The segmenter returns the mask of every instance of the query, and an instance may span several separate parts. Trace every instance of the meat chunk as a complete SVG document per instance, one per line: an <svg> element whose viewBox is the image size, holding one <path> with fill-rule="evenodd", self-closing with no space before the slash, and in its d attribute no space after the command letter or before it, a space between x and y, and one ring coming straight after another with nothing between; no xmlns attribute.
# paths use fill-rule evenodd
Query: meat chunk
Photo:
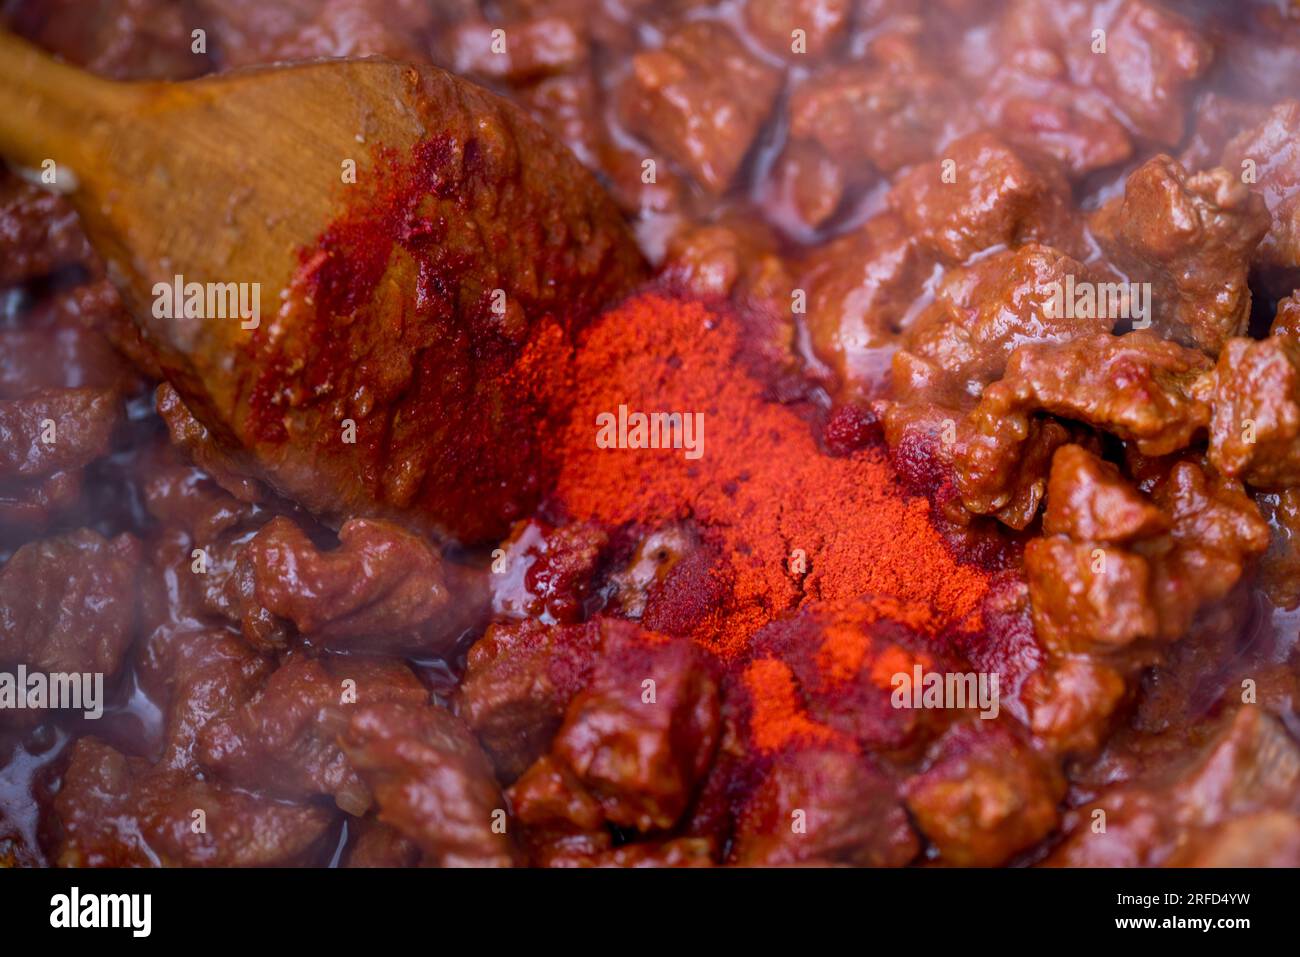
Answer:
<svg viewBox="0 0 1300 957"><path fill-rule="evenodd" d="M210 25L224 65L232 68L279 61L331 57L379 55L414 63L429 57L421 40L435 23L434 8L417 0L398 0L386 4L380 17L369 0L301 0L271 7L253 0L194 0Z"/></svg>
<svg viewBox="0 0 1300 957"><path fill-rule="evenodd" d="M458 711L480 739L504 779L513 779L547 750L571 700L587 685L607 629L623 626L605 618L574 626L547 626L529 618L515 623L495 622L469 652L466 673L459 692Z"/></svg>
<svg viewBox="0 0 1300 957"><path fill-rule="evenodd" d="M746 50L727 27L715 21L692 21L670 32L659 49L638 53L633 59L630 74L618 97L620 115L630 130L684 168L709 192L719 194L729 186L772 106L780 84L779 73Z"/></svg>
<svg viewBox="0 0 1300 957"><path fill-rule="evenodd" d="M504 50L494 43L495 24L473 20L457 25L447 43L453 52L455 73L514 83L520 83L571 70L587 58L588 49L582 23L565 16L539 16L513 23L504 28L505 38Z"/></svg>
<svg viewBox="0 0 1300 957"><path fill-rule="evenodd" d="M158 768L195 773L201 771L197 754L200 733L210 724L247 703L274 670L274 662L225 629L167 625L156 628L138 649L136 667L141 686L164 712L164 724Z"/></svg>
<svg viewBox="0 0 1300 957"><path fill-rule="evenodd" d="M0 662L24 665L43 672L84 672L116 675L132 637L135 618L135 588L141 558L139 541L127 533L108 541L92 529L84 529L29 544L18 549L0 571Z"/></svg>
<svg viewBox="0 0 1300 957"><path fill-rule="evenodd" d="M797 749L781 754L739 810L730 861L738 865L773 866L808 864L895 867L909 863L919 852L919 840L910 823L895 784L866 757L834 750Z"/></svg>
<svg viewBox="0 0 1300 957"><path fill-rule="evenodd" d="M107 452L114 428L121 422L121 403L119 395L111 389L78 388L48 390L19 399L0 400L0 479L31 479L82 467Z"/></svg>
<svg viewBox="0 0 1300 957"><path fill-rule="evenodd" d="M1235 338L1227 342L1219 356L1213 377L1204 384L1203 392L1213 409L1210 425L1209 459L1220 472L1259 487L1279 487L1300 484L1300 342L1287 335L1274 335L1262 340Z"/></svg>
<svg viewBox="0 0 1300 957"><path fill-rule="evenodd" d="M1240 177L1245 177L1247 160L1254 164L1250 185L1264 198L1272 217L1271 228L1259 246L1257 259L1264 265L1283 272L1294 282L1300 269L1300 101L1292 99L1276 105L1256 126L1241 133L1226 145L1222 160L1224 168Z"/></svg>
<svg viewBox="0 0 1300 957"><path fill-rule="evenodd" d="M423 864L435 866L510 866L517 856L507 830L506 803L494 780L487 757L463 722L440 708L391 702L358 708L341 738L343 750L375 797L379 820L396 829L420 848Z"/></svg>
<svg viewBox="0 0 1300 957"><path fill-rule="evenodd" d="M1042 530L1048 534L1064 534L1076 540L1093 540L1109 543L1118 543L1155 536L1168 529L1169 522L1165 515L1121 476L1118 468L1078 445L1070 444L1059 448L1053 457Z"/></svg>
<svg viewBox="0 0 1300 957"><path fill-rule="evenodd" d="M719 702L717 685L696 645L686 640L667 640L652 634L621 629L610 632L587 685L572 701L553 744L553 750L600 803L606 818L615 824L644 832L670 829L681 818L710 765L719 738Z"/></svg>
<svg viewBox="0 0 1300 957"><path fill-rule="evenodd" d="M1251 294L1247 281L1251 257L1270 224L1265 201L1248 189L1234 172L1220 168L1189 175L1174 159L1160 154L1129 175L1123 196L1112 199L1092 217L1092 230L1115 264L1134 280L1151 282L1154 328L1182 343L1216 354L1228 338L1244 333L1250 314Z"/></svg>
<svg viewBox="0 0 1300 957"><path fill-rule="evenodd" d="M842 389L872 397L881 391L904 316L933 267L933 260L910 234L901 217L887 214L872 218L863 227L824 246L810 263L801 282L808 295L807 328L818 358L828 366Z"/></svg>
<svg viewBox="0 0 1300 957"><path fill-rule="evenodd" d="M1065 63L1073 83L1104 96L1112 112L1144 138L1172 146L1183 138L1186 101L1194 82L1210 65L1213 49L1188 19L1155 0L1123 0L1119 4L1096 0L1018 0L1009 7L1000 33L1004 44L1011 49L1049 49ZM1095 29L1104 31L1104 52L1098 49Z"/></svg>
<svg viewBox="0 0 1300 957"><path fill-rule="evenodd" d="M949 145L944 158L923 164L901 176L888 196L890 205L920 242L950 265L960 264L989 247L1035 241L1053 245L1067 252L1081 252L1080 242L1070 216L1068 183L1051 162L1011 148L995 134L982 132L969 135Z"/></svg>
<svg viewBox="0 0 1300 957"><path fill-rule="evenodd" d="M861 164L864 157L879 172L888 174L932 157L950 119L951 90L943 75L933 69L933 63L906 34L886 32L872 42L865 62L841 64L811 75L792 91L789 108L791 139L818 144L850 177L861 178Z"/></svg>
<svg viewBox="0 0 1300 957"><path fill-rule="evenodd" d="M1164 455L1184 447L1210 422L1210 408L1192 392L1195 381L1210 365L1201 354L1141 331L1122 336L1086 336L1061 344L1026 344L1013 352L1004 377L985 390L957 442L957 485L967 509L980 514L994 513L1011 499L1020 456L1032 434L1034 412L1045 412L1101 427L1123 438L1133 440L1144 454Z"/></svg>
<svg viewBox="0 0 1300 957"><path fill-rule="evenodd" d="M1005 863L1016 854L1034 845L1056 827L1059 818L1057 804L1064 792L1064 778L998 722L967 721L957 725L937 743L927 769L907 782L906 803L921 832L933 843L942 861L959 866L992 866Z"/></svg>
<svg viewBox="0 0 1300 957"><path fill-rule="evenodd" d="M91 253L75 212L64 198L28 184L6 168L0 171L0 286L7 286L50 274L60 267L87 260Z"/></svg>
<svg viewBox="0 0 1300 957"><path fill-rule="evenodd" d="M541 618L548 615L557 622L572 623L583 619L597 567L608 541L608 534L596 524L576 523L554 527L535 518L519 524L503 546L504 554L500 559L503 577L494 589L493 608L498 615Z"/></svg>
<svg viewBox="0 0 1300 957"><path fill-rule="evenodd" d="M1036 633L1048 648L1057 653L1114 651L1143 639L1152 639L1159 633L1160 625L1153 597L1153 574L1147 557L1121 548L1109 549L1095 542L1076 542L1061 534L1031 540L1025 550L1025 569L1033 604Z"/></svg>
<svg viewBox="0 0 1300 957"><path fill-rule="evenodd" d="M1029 715L1029 726L1037 739L1057 754L1090 754L1096 751L1110 729L1110 721L1128 692L1125 677L1121 670L1091 654L1058 655L1047 665L1034 671L1028 678L1020 694Z"/></svg>
<svg viewBox="0 0 1300 957"><path fill-rule="evenodd" d="M183 451L193 463L201 468L219 485L231 495L242 501L252 503L268 498L268 493L260 483L241 474L237 459L226 450L209 429L194 416L174 388L166 381L158 386L155 395L155 408L167 426L171 440L175 447Z"/></svg>
<svg viewBox="0 0 1300 957"><path fill-rule="evenodd" d="M1132 782L1112 786L1068 815L1063 824L1068 837L1047 861L1057 866L1157 866L1192 860L1201 846L1224 848L1211 829L1267 810L1299 814L1300 749L1279 721L1256 706L1238 707L1198 753ZM1095 830L1090 826L1096 809L1105 812L1105 831Z"/></svg>
<svg viewBox="0 0 1300 957"><path fill-rule="evenodd" d="M852 0L746 0L744 7L745 24L767 51L797 61L801 56L818 57L834 49L846 36L852 11ZM802 49L795 49L795 30L802 31Z"/></svg>
<svg viewBox="0 0 1300 957"><path fill-rule="evenodd" d="M54 861L62 867L290 866L321 863L328 851L334 816L327 810L313 806L282 804L196 778L185 772L151 768L146 760L125 756L94 737L84 737L73 745L70 762L53 803Z"/></svg>
<svg viewBox="0 0 1300 957"><path fill-rule="evenodd" d="M350 841L343 866L350 868L377 868L414 867L419 864L420 853L418 847L391 826L382 823L371 816L349 824Z"/></svg>
<svg viewBox="0 0 1300 957"><path fill-rule="evenodd" d="M826 223L836 212L850 189L845 169L833 160L821 145L811 140L789 140L761 185L764 203L772 220L786 231L797 235L814 230Z"/></svg>
<svg viewBox="0 0 1300 957"><path fill-rule="evenodd" d="M251 564L257 602L274 615L292 621L301 634L328 647L393 652L443 653L450 650L480 613L487 599L482 579L448 565L426 540L386 521L357 519L345 523L339 533L340 548L323 552L290 520L279 516L261 529L248 545L246 560Z"/></svg>
<svg viewBox="0 0 1300 957"><path fill-rule="evenodd" d="M370 804L370 796L337 744L338 734L346 727L349 715L360 707L392 703L416 706L426 703L430 694L403 663L355 656L313 659L297 653L288 658L247 701L207 722L198 733L197 757L200 763L226 780L241 787L292 800L302 800L318 795L330 795L342 810L354 815L362 815Z"/></svg>
<svg viewBox="0 0 1300 957"><path fill-rule="evenodd" d="M1033 48L1019 51L995 71L979 104L992 124L1014 144L1046 154L1060 164L1074 180L1097 170L1123 162L1131 156L1134 148L1126 128L1113 114L1108 99L1095 91L1074 84L1062 59L1050 50Z"/></svg>
<svg viewBox="0 0 1300 957"><path fill-rule="evenodd" d="M1238 483L1209 475L1193 462L1179 462L1153 488L1153 505L1167 517L1168 532L1126 547L1056 535L1034 540L1026 547L1025 564L1033 605L1036 630L1046 645L1059 654L1090 651L1112 653L1147 640L1171 641L1182 636L1201 607L1224 598L1241 578L1249 562L1266 550L1269 529Z"/></svg>
<svg viewBox="0 0 1300 957"><path fill-rule="evenodd" d="M1197 609L1226 597L1245 574L1251 562L1266 550L1269 540L1268 526L1238 481L1209 472L1193 462L1179 462L1153 491L1154 502L1171 517L1174 549L1161 557L1156 566L1155 592L1164 638L1175 638L1186 632Z"/></svg>
<svg viewBox="0 0 1300 957"><path fill-rule="evenodd" d="M57 0L39 3L15 3L11 28L70 62L102 76L122 80L184 80L209 71L213 63L206 52L193 52L191 31L201 23L196 0L111 0L88 7L73 0Z"/></svg>
<svg viewBox="0 0 1300 957"><path fill-rule="evenodd" d="M929 360L950 384L943 390L955 399L978 396L984 386L1003 375L1010 355L1020 345L1032 342L1062 343L1087 335L1110 331L1112 321L1099 316L1063 309L1065 293L1071 281L1088 282L1092 272L1077 260L1051 247L1031 243L992 254L967 267L948 270L936 291L934 304L921 313L907 331L904 346L911 355Z"/></svg>
<svg viewBox="0 0 1300 957"><path fill-rule="evenodd" d="M1290 610L1300 605L1300 489L1290 488L1277 492L1256 494L1255 501L1270 528L1270 541L1268 550L1261 560L1260 567L1261 583L1269 598L1276 605Z"/></svg>

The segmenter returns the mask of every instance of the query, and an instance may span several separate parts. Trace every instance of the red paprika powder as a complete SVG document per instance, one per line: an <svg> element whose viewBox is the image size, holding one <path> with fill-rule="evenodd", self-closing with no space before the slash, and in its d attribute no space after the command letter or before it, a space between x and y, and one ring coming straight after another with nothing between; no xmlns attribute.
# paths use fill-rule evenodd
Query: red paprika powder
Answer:
<svg viewBox="0 0 1300 957"><path fill-rule="evenodd" d="M583 336L576 360L572 417L561 436L563 461L553 503L572 519L652 529L672 522L691 521L720 558L709 571L711 594L723 596L719 606L692 630L692 636L727 662L743 663L751 637L768 622L813 603L841 603L872 595L882 614L927 635L980 630L980 607L989 587L989 572L955 560L931 522L929 502L903 488L880 446L870 446L845 457L830 457L818 447L810 420L797 409L765 400L763 383L747 372L741 349L744 326L730 308L651 292L634 298L600 318ZM700 458L688 458L682 449L629 449L597 447L597 417L622 407L647 412L704 413L704 442ZM779 674L759 671L753 677L779 681Z"/></svg>

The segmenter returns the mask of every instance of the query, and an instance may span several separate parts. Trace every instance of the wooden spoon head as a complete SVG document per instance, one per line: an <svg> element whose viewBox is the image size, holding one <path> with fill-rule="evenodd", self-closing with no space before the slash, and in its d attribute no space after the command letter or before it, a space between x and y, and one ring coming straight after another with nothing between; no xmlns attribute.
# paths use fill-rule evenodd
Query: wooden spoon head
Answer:
<svg viewBox="0 0 1300 957"><path fill-rule="evenodd" d="M357 515L397 515L420 527L474 541L498 537L538 502L553 466L544 435L563 414L564 356L585 318L643 277L643 263L617 209L578 161L516 107L442 70L375 60L316 62L219 76L177 85L153 84L122 88L126 124L100 144L97 163L76 170L83 189L74 198L136 320L145 353L240 470L334 521ZM191 290L198 290L198 307L189 315Z"/></svg>

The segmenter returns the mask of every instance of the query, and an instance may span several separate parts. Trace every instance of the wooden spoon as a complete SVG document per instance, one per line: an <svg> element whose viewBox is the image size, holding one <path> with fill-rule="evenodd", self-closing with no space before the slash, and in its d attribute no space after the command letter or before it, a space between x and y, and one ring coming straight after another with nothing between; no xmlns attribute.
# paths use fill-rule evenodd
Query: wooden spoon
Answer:
<svg viewBox="0 0 1300 957"><path fill-rule="evenodd" d="M642 274L642 261L617 210L585 168L522 112L486 91L429 65L415 67L378 59L320 61L255 69L183 82L112 83L59 62L19 38L0 32L0 156L35 171L52 159L57 176L133 315L152 364L171 382L199 423L186 434L219 445L236 471L257 478L335 522L360 514L402 514L417 524L472 540L495 537L536 502L549 468L538 434L553 411L539 397L545 386L532 366L523 378L538 394L503 394L494 387L529 348L542 317L558 317L565 338L606 299L621 293ZM417 207L436 244L455 244L454 257L395 242L384 281L364 290L369 300L333 314L291 289L327 226L394 176L375 147L400 160L435 139L440 164ZM155 286L181 275L186 283L257 283L264 317L258 330L236 320L159 318ZM432 268L441 301L421 304L414 286ZM355 186L344 182L349 162L356 164ZM355 423L351 444L340 438L348 421Z"/></svg>

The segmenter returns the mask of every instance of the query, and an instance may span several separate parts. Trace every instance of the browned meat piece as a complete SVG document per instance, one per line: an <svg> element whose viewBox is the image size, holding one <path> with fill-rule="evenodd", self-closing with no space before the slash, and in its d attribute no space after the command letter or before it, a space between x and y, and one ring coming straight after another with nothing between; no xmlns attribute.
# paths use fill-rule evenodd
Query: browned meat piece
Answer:
<svg viewBox="0 0 1300 957"><path fill-rule="evenodd" d="M1251 257L1270 225L1266 203L1241 182L1238 173L1220 168L1189 175L1174 159L1159 154L1129 175L1123 196L1112 199L1092 217L1092 230L1114 263L1133 280L1151 282L1152 323L1157 330L1182 343L1216 354L1228 337L1244 334L1250 313L1251 295L1247 280Z"/></svg>
<svg viewBox="0 0 1300 957"><path fill-rule="evenodd" d="M1064 778L1000 723L976 720L959 723L937 743L924 771L906 783L906 804L920 831L932 842L941 861L960 866L992 866L1004 863L1054 830L1059 820L1057 805L1065 790Z"/></svg>
<svg viewBox="0 0 1300 957"><path fill-rule="evenodd" d="M788 357L794 335L790 314L790 296L794 283L778 250L779 244L774 234L760 222L733 217L720 222L686 229L675 234L668 244L660 275L670 283L679 284L702 298L729 297L741 308L743 319L748 311L762 311L780 314L787 321L781 329L781 341L772 349L783 359Z"/></svg>
<svg viewBox="0 0 1300 957"><path fill-rule="evenodd" d="M781 754L738 812L731 862L741 865L774 866L802 864L841 864L877 867L905 865L918 855L919 843L898 795L896 785L867 759L851 753L800 749Z"/></svg>
<svg viewBox="0 0 1300 957"><path fill-rule="evenodd" d="M207 54L192 52L191 30L205 24L197 14L197 0L107 0L90 6L71 0L20 1L7 7L11 28L65 59L98 74L115 79L145 80L152 79L184 80L210 71L213 63Z"/></svg>
<svg viewBox="0 0 1300 957"><path fill-rule="evenodd" d="M709 867L714 865L714 848L712 842L703 838L683 837L669 840L631 843L593 855L587 860L579 862L577 866L635 868L660 868ZM567 860L563 866L569 866Z"/></svg>
<svg viewBox="0 0 1300 957"><path fill-rule="evenodd" d="M1035 627L1045 646L1057 653L1118 651L1143 640L1174 640L1185 634L1199 608L1224 598L1242 577L1247 563L1264 551L1268 543L1268 527L1237 482L1210 476L1193 462L1180 462L1153 488L1153 504L1168 517L1169 533L1124 547L1054 535L1030 542L1025 551L1025 566L1033 602Z"/></svg>
<svg viewBox="0 0 1300 957"><path fill-rule="evenodd" d="M1121 548L1108 548L1097 542L1076 542L1061 534L1032 540L1025 549L1025 569L1033 602L1035 629L1040 639L1054 653L1088 652L1101 653L1122 649L1138 640L1155 638L1161 628L1153 598L1153 573L1147 557Z"/></svg>
<svg viewBox="0 0 1300 957"><path fill-rule="evenodd" d="M483 577L447 564L426 540L386 521L357 519L345 523L339 533L340 548L322 552L293 521L279 516L263 527L247 546L246 560L251 564L257 602L271 614L292 621L302 635L330 648L397 652L442 653L450 650L470 625L477 621L487 600Z"/></svg>
<svg viewBox="0 0 1300 957"><path fill-rule="evenodd" d="M572 700L552 748L597 800L609 822L645 832L671 828L681 818L710 765L719 737L719 691L702 654L689 640L672 640L636 629L621 628L607 632L604 646L585 688Z"/></svg>
<svg viewBox="0 0 1300 957"><path fill-rule="evenodd" d="M0 523L29 534L45 530L59 516L71 510L80 502L83 485L82 471L57 472L49 476L29 481L12 481L0 482Z"/></svg>
<svg viewBox="0 0 1300 957"><path fill-rule="evenodd" d="M950 390L955 397L978 397L984 386L1001 376L1014 349L1028 342L1066 342L1085 335L1111 331L1112 320L1084 315L1074 316L1062 308L1069 279L1082 283L1092 280L1091 271L1077 260L1048 246L1031 243L1018 248L994 253L967 267L949 270L935 293L935 301L909 327L905 341L908 352L934 362L942 377L951 380Z"/></svg>
<svg viewBox="0 0 1300 957"><path fill-rule="evenodd" d="M137 652L137 674L143 687L166 716L158 768L194 773L200 770L197 753L199 735L209 723L245 704L274 670L274 662L253 650L239 637L224 629L164 625L154 630Z"/></svg>
<svg viewBox="0 0 1300 957"><path fill-rule="evenodd" d="M789 108L791 139L818 143L849 177L861 180L863 159L885 175L933 157L952 117L951 108L953 92L945 77L933 68L933 61L908 36L897 33L884 33L871 44L865 62L843 64L812 74L792 91Z"/></svg>
<svg viewBox="0 0 1300 957"><path fill-rule="evenodd" d="M201 468L224 489L237 499L246 502L255 502L269 497L262 484L239 473L237 463L202 423L197 420L172 386L165 382L159 385L155 394L155 409L167 426L172 443L184 452L193 463Z"/></svg>
<svg viewBox="0 0 1300 957"><path fill-rule="evenodd" d="M1201 393L1213 408L1210 426L1209 460L1220 472L1259 487L1278 487L1300 484L1300 342L1287 335L1274 335L1262 340L1235 338L1228 341L1219 356L1213 377L1205 382Z"/></svg>
<svg viewBox="0 0 1300 957"><path fill-rule="evenodd" d="M1069 253L1082 255L1083 248L1071 216L1069 185L1051 160L1013 149L994 133L980 132L964 137L947 147L944 158L923 164L901 176L887 198L911 233L948 264L961 264L988 247L1040 241Z"/></svg>
<svg viewBox="0 0 1300 957"><path fill-rule="evenodd" d="M186 772L150 768L147 761L122 754L93 737L80 738L73 746L70 761L53 804L53 860L62 867L286 866L320 864L327 860L334 817L328 810L313 806L281 804L197 778Z"/></svg>
<svg viewBox="0 0 1300 957"><path fill-rule="evenodd" d="M957 486L967 508L981 515L996 512L1010 501L1026 444L1033 434L1034 413L1045 412L1103 428L1122 438L1132 439L1145 455L1164 455L1184 447L1209 423L1210 407L1193 393L1193 383L1210 365L1203 355L1141 331L1122 336L1086 336L1064 343L1021 345L1011 356L1004 378L988 387L957 437Z"/></svg>
<svg viewBox="0 0 1300 957"><path fill-rule="evenodd" d="M1239 482L1212 474L1193 462L1182 462L1174 466L1165 480L1157 485L1152 495L1158 507L1171 517L1174 548L1156 563L1155 596L1165 639L1177 638L1186 632L1197 609L1226 597L1241 579L1250 562L1262 554L1269 545L1269 528Z"/></svg>
<svg viewBox="0 0 1300 957"><path fill-rule="evenodd" d="M547 750L571 699L586 686L607 630L636 627L610 619L598 619L580 626L547 626L528 619L514 623L495 622L469 652L465 676L459 692L458 711L478 736L504 779L512 780Z"/></svg>
<svg viewBox="0 0 1300 957"><path fill-rule="evenodd" d="M816 57L831 51L842 42L848 28L853 6L851 0L745 0L744 13L746 26L763 47L772 53L798 62L804 57ZM794 30L802 30L800 49L795 46Z"/></svg>
<svg viewBox="0 0 1300 957"><path fill-rule="evenodd" d="M1153 866L1192 861L1200 847L1224 849L1220 834L1198 833L1265 810L1300 814L1300 749L1280 722L1256 706L1239 707L1201 751L1168 768L1160 768L1139 780L1113 786L1066 815L1063 828L1068 836L1047 861L1055 866ZM1105 832L1091 828L1094 810L1105 811Z"/></svg>
<svg viewBox="0 0 1300 957"><path fill-rule="evenodd" d="M1192 130L1177 159L1189 171L1199 171L1219 164L1228 143L1242 131L1255 125L1267 113L1267 108L1254 99L1243 99L1214 90L1208 90L1198 95L1193 111ZM1231 171L1241 167L1225 161L1223 165Z"/></svg>
<svg viewBox="0 0 1300 957"><path fill-rule="evenodd" d="M693 21L674 29L665 39L662 47L634 55L629 76L618 95L619 114L630 131L688 171L702 187L714 194L723 192L733 180L751 144L768 116L780 85L779 73L749 52L726 26L714 21Z"/></svg>
<svg viewBox="0 0 1300 957"><path fill-rule="evenodd" d="M112 389L49 389L20 399L0 400L0 479L28 479L50 475L56 472L80 468L107 452L113 431L122 418L121 399Z"/></svg>
<svg viewBox="0 0 1300 957"><path fill-rule="evenodd" d="M356 821L349 821L349 845L342 865L351 868L377 868L414 867L418 865L420 856L419 848L394 828L370 816Z"/></svg>
<svg viewBox="0 0 1300 957"><path fill-rule="evenodd" d="M788 231L796 233L816 229L830 219L839 208L848 188L846 172L842 166L834 161L821 145L811 140L789 140L762 185L764 201L774 222Z"/></svg>
<svg viewBox="0 0 1300 957"><path fill-rule="evenodd" d="M557 622L574 623L585 617L587 600L593 587L596 570L608 541L608 534L597 525L581 523L553 527L536 519L520 523L502 546L504 553L498 561L503 563L502 576L494 582L493 610L500 616L542 618L548 615Z"/></svg>
<svg viewBox="0 0 1300 957"><path fill-rule="evenodd" d="M582 784L568 765L548 754L535 761L507 791L514 816L524 828L573 833L597 832L606 822L601 805Z"/></svg>
<svg viewBox="0 0 1300 957"><path fill-rule="evenodd" d="M1271 534L1269 547L1260 564L1261 583L1271 601L1277 606L1290 609L1300 606L1300 489L1290 488L1277 492L1256 494L1254 499L1262 514L1269 523Z"/></svg>
<svg viewBox="0 0 1300 957"><path fill-rule="evenodd" d="M603 124L603 100L592 67L588 64L574 71L547 77L518 89L517 98L541 124L564 143L584 165L593 169L600 168L599 156L610 147ZM638 164L637 183L648 188L654 187L640 183ZM637 211L640 204L634 204L629 213ZM616 191L612 197L621 203L621 198Z"/></svg>
<svg viewBox="0 0 1300 957"><path fill-rule="evenodd" d="M1300 867L1300 814L1281 811L1261 811L1225 822L1205 831L1197 832L1191 842L1167 862L1171 866L1233 868L1258 867Z"/></svg>
<svg viewBox="0 0 1300 957"><path fill-rule="evenodd" d="M1118 468L1078 445L1070 444L1059 448L1053 456L1042 529L1048 535L1063 534L1075 540L1094 540L1107 543L1118 543L1155 536L1167 530L1170 524L1165 515L1121 476Z"/></svg>
<svg viewBox="0 0 1300 957"><path fill-rule="evenodd" d="M501 29L495 24L479 21L470 21L457 26L447 42L453 53L453 68L456 73L512 83L519 83L574 69L586 59L588 50L583 24L572 18L560 16L544 16L509 24ZM494 31L504 29L504 49L494 50Z"/></svg>
<svg viewBox="0 0 1300 957"><path fill-rule="evenodd" d="M458 718L434 706L416 707L393 702L363 707L354 713L341 739L343 750L375 797L380 822L390 825L418 846L426 866L508 866L516 861L516 853L507 832L506 803L495 782L489 762L474 737Z"/></svg>
<svg viewBox="0 0 1300 957"><path fill-rule="evenodd" d="M63 198L24 182L4 167L0 172L0 288L48 274L63 266L85 261L92 255L75 212Z"/></svg>
<svg viewBox="0 0 1300 957"><path fill-rule="evenodd" d="M160 444L150 451L145 461L147 476L143 483L144 504L151 515L159 521L182 529L197 542L212 542L225 533L251 521L256 512L253 507L234 498L214 481L208 471L189 465L172 446Z"/></svg>
<svg viewBox="0 0 1300 957"><path fill-rule="evenodd" d="M1293 282L1300 273L1300 137L1300 101L1292 99L1276 105L1258 125L1241 133L1228 144L1223 154L1222 165L1239 178L1246 175L1245 161L1253 161L1253 187L1264 199L1272 216L1272 227L1259 246L1257 257L1262 265L1283 271Z"/></svg>
<svg viewBox="0 0 1300 957"><path fill-rule="evenodd" d="M140 556L139 542L127 533L108 541L91 529L80 530L22 546L0 570L0 661L8 665L20 663L43 672L87 672L115 676L131 639L135 620L135 589Z"/></svg>
<svg viewBox="0 0 1300 957"><path fill-rule="evenodd" d="M1167 6L1150 0L1124 0L1117 4L1101 0L1016 0L1009 9L999 34L1009 51L1025 47L1052 50L1066 64L1072 82L1105 96L1113 112L1142 137L1172 146L1183 138L1186 101L1193 83L1210 65L1213 50L1192 24ZM1094 52L1094 29L1105 30L1105 53Z"/></svg>
<svg viewBox="0 0 1300 957"><path fill-rule="evenodd" d="M1056 54L1044 49L1020 50L993 74L979 105L989 121L1014 144L1048 154L1076 179L1102 168L1124 162L1132 155L1133 147L1127 130L1112 114L1106 97L1070 81L1065 64Z"/></svg>
<svg viewBox="0 0 1300 957"><path fill-rule="evenodd" d="M1051 751L1059 755L1095 753L1109 728L1110 719L1124 698L1127 691L1123 673L1090 655L1059 655L1049 664L1030 675L1021 693L1030 717L1029 725L1038 740L1047 744Z"/></svg>
<svg viewBox="0 0 1300 957"><path fill-rule="evenodd" d="M421 41L434 22L434 6L414 0L295 0L270 6L254 0L194 0L209 25L223 64L229 67L322 57L384 55L399 60L418 61L429 59Z"/></svg>
<svg viewBox="0 0 1300 957"><path fill-rule="evenodd" d="M0 398L15 398L29 396L47 389L114 389L125 392L131 377L128 369L103 336L71 318L54 326L0 331Z"/></svg>
<svg viewBox="0 0 1300 957"><path fill-rule="evenodd" d="M808 295L806 324L818 358L828 366L842 389L871 396L881 392L904 316L933 268L933 257L923 251L897 214L886 214L872 218L863 227L824 246L811 260L801 283Z"/></svg>
<svg viewBox="0 0 1300 957"><path fill-rule="evenodd" d="M346 727L349 715L359 707L389 703L422 705L430 695L404 663L356 656L332 656L318 661L297 653L285 660L247 702L212 719L199 730L196 755L200 763L234 785L291 800L303 800L318 795L331 795L340 808L354 815L363 815L370 803L370 795L337 745L336 737Z"/></svg>
<svg viewBox="0 0 1300 957"><path fill-rule="evenodd" d="M1283 299L1279 303L1277 313L1270 328L1270 335L1295 337L1300 335L1300 294L1294 294Z"/></svg>

